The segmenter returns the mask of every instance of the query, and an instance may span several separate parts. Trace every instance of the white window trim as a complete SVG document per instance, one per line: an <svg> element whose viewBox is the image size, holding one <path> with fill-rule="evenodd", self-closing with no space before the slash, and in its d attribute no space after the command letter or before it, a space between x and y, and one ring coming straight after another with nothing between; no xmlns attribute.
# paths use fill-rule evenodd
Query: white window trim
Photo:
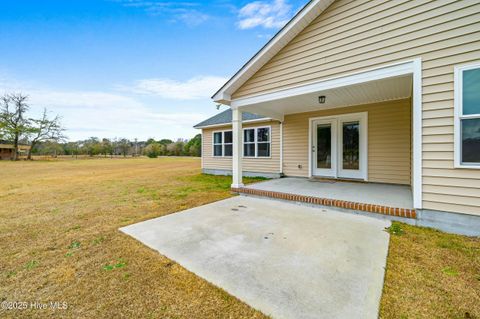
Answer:
<svg viewBox="0 0 480 319"><path fill-rule="evenodd" d="M264 159L268 159L272 157L272 131L271 126L260 126L256 127L247 127L243 128L242 133L242 158L251 159L255 158ZM262 129L263 128L268 128L269 130L269 139L268 144L269 142L270 146L269 156L258 156L258 148L257 133L258 129ZM254 144L255 146L255 156L244 156L244 144L245 146L244 138L245 134L244 131L246 130L250 130L253 129L254 131L254 142L247 142L250 144ZM268 143L266 142L259 142L262 143Z"/></svg>
<svg viewBox="0 0 480 319"><path fill-rule="evenodd" d="M222 130L212 131L212 157L217 158L230 158L233 156L225 156L225 145L232 145L232 149L233 147L233 136L232 139L232 143L225 143L225 132L232 132L233 135L233 133L231 129L227 129L229 130ZM222 143L215 143L215 139L214 137L215 133L221 133L222 135ZM217 145L221 145L222 147L222 154L221 156L217 155L215 155L215 146Z"/></svg>
<svg viewBox="0 0 480 319"><path fill-rule="evenodd" d="M463 102L462 98L463 88L463 71L480 68L480 63L475 63L477 64L473 64L458 66L454 66L454 167L457 168L480 169L480 163L472 163L470 164L462 163L461 159L462 151L461 121L463 119L467 119L480 118L480 114L470 115L463 115Z"/></svg>

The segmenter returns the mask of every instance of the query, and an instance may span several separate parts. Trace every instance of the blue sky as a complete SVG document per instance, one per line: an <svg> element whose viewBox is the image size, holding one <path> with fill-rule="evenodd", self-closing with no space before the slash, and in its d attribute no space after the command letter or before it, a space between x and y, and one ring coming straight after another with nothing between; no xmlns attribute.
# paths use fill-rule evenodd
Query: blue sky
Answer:
<svg viewBox="0 0 480 319"><path fill-rule="evenodd" d="M307 0L279 0L245 1L221 0L214 1L100 0L42 0L1 0L0 5L0 93L18 91L29 94L33 116L46 106L53 114L61 114L69 138L73 140L87 138L91 136L139 138L189 138L198 132L191 126L218 112L209 97L255 53L283 25L305 4Z"/></svg>

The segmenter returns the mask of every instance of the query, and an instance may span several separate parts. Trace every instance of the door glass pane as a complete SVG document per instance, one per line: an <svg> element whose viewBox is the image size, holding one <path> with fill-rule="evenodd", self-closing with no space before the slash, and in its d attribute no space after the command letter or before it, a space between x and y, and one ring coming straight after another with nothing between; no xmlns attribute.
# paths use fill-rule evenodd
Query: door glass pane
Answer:
<svg viewBox="0 0 480 319"><path fill-rule="evenodd" d="M359 168L359 122L345 122L342 129L343 139L343 159L342 163L343 165L343 169L358 170Z"/></svg>
<svg viewBox="0 0 480 319"><path fill-rule="evenodd" d="M480 163L480 118L475 119L465 119L461 121L462 139L462 163Z"/></svg>
<svg viewBox="0 0 480 319"><path fill-rule="evenodd" d="M480 68L476 69L468 70L463 71L463 98L463 115L476 114L480 114Z"/></svg>
<svg viewBox="0 0 480 319"><path fill-rule="evenodd" d="M317 168L324 168L328 169L331 168L331 124L325 124L323 125L318 125L317 128Z"/></svg>

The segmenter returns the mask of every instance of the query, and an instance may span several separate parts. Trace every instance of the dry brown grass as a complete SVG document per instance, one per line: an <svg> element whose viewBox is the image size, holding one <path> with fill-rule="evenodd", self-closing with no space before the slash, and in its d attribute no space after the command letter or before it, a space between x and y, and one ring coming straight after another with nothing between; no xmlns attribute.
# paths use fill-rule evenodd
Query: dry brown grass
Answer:
<svg viewBox="0 0 480 319"><path fill-rule="evenodd" d="M141 159L104 159L46 162L0 162L0 300L36 302L67 301L69 308L65 310L0 311L0 317L141 318L264 318L262 314L157 253L118 231L119 227L229 197L230 178L199 175L199 160L191 158ZM405 234L391 236L385 286L381 306L381 318L480 318L480 240L399 224Z"/></svg>
<svg viewBox="0 0 480 319"><path fill-rule="evenodd" d="M397 228L400 227L404 232L399 235L391 235L386 274L380 314L382 318L480 318L480 239L442 233L431 229L415 227L395 222Z"/></svg>
<svg viewBox="0 0 480 319"><path fill-rule="evenodd" d="M17 317L126 318L264 318L262 314L131 238L119 232L119 227L229 197L230 178L201 176L199 172L199 159L187 158L128 159L44 162L0 162L0 300L36 302L64 301L68 303L68 310L42 310L0 311L0 317Z"/></svg>

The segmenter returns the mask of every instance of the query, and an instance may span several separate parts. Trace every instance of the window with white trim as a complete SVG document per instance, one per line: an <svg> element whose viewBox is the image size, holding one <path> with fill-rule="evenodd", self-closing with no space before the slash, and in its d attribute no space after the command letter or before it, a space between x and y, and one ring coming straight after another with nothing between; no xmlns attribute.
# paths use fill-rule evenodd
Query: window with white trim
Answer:
<svg viewBox="0 0 480 319"><path fill-rule="evenodd" d="M463 167L471 167L480 168L480 64L455 68L455 128L456 132L455 149L455 158L456 166Z"/></svg>
<svg viewBox="0 0 480 319"><path fill-rule="evenodd" d="M218 132L213 132L213 156L217 157L221 157L232 156L232 131L220 131Z"/></svg>
<svg viewBox="0 0 480 319"><path fill-rule="evenodd" d="M271 127L257 127L255 128L246 128L243 130L244 134L243 139L243 153L244 157L270 157L271 145Z"/></svg>

